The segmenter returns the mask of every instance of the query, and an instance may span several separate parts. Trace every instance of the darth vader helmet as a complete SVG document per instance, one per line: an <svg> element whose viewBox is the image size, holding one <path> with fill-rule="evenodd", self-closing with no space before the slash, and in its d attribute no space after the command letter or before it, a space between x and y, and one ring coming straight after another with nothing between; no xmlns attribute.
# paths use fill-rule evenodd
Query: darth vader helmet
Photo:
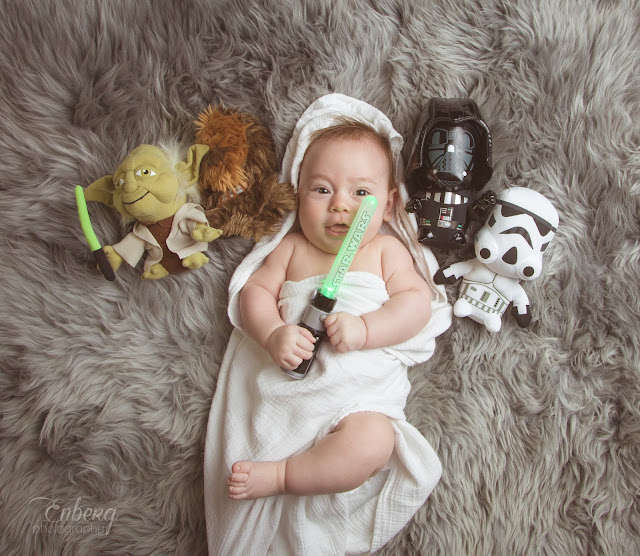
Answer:
<svg viewBox="0 0 640 556"><path fill-rule="evenodd" d="M491 160L492 144L490 131L482 118L477 104L472 99L434 98L429 101L418 122L416 133L406 172L406 181L410 195L429 190L457 192L462 190L469 191L479 191L487 183L493 172Z"/></svg>

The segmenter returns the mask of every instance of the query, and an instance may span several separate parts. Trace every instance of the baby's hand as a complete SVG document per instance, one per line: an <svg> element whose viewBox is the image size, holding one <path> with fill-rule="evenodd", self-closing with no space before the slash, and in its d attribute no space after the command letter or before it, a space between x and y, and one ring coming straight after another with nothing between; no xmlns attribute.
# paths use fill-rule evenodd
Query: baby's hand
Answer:
<svg viewBox="0 0 640 556"><path fill-rule="evenodd" d="M330 342L336 349L340 353L361 349L365 345L367 337L367 329L364 320L359 317L346 312L337 312L329 315L325 318L324 322Z"/></svg>
<svg viewBox="0 0 640 556"><path fill-rule="evenodd" d="M296 368L305 360L310 359L313 353L314 344L316 340L308 330L302 327L294 325L285 325L276 329L268 338L265 347L275 362L285 369L292 370Z"/></svg>

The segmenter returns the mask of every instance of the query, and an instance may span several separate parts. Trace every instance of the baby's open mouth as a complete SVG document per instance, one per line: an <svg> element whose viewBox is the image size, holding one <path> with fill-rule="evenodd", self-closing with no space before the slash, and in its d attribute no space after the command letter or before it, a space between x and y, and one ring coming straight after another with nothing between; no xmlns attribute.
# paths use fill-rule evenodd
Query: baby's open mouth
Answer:
<svg viewBox="0 0 640 556"><path fill-rule="evenodd" d="M330 235L342 236L346 235L349 229L349 226L345 224L335 224L327 227L327 230Z"/></svg>

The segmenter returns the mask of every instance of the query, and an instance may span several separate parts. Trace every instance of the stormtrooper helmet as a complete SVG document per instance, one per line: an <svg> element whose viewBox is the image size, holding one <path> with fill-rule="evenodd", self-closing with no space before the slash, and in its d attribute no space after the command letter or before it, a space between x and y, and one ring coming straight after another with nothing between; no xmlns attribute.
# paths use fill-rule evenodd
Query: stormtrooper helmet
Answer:
<svg viewBox="0 0 640 556"><path fill-rule="evenodd" d="M406 173L406 182L411 195L428 190L432 190L456 192L461 190L472 191L479 191L492 176L491 158L492 144L490 131L481 116L477 105L472 99L440 98L432 98L418 120L417 132Z"/></svg>
<svg viewBox="0 0 640 556"><path fill-rule="evenodd" d="M557 229L559 218L556 210L548 199L536 191L521 187L513 187L503 191L497 195L496 205L491 212L486 223L478 232L475 239L475 251L477 259L497 274L522 280L533 280L540 275L542 268L542 257Z"/></svg>

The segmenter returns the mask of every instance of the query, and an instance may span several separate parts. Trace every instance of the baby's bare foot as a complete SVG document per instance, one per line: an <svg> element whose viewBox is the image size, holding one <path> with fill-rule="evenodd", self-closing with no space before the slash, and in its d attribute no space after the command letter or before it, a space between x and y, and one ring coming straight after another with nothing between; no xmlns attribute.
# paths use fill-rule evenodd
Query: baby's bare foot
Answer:
<svg viewBox="0 0 640 556"><path fill-rule="evenodd" d="M228 477L229 493L230 498L238 500L253 499L276 495L284 492L286 461L272 462L263 462L241 461L233 464L232 469L232 474Z"/></svg>

